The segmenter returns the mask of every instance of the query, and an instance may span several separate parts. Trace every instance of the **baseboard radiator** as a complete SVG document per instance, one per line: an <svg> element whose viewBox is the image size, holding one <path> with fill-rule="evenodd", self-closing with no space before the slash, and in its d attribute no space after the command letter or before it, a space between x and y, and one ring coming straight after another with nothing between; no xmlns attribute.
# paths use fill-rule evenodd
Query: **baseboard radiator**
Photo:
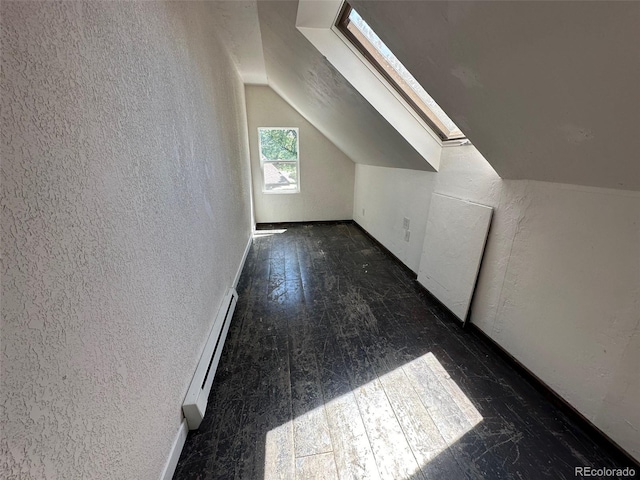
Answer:
<svg viewBox="0 0 640 480"><path fill-rule="evenodd" d="M237 301L237 292L230 287L220 307L210 334L183 404L182 408L190 430L197 429L204 418L208 399L216 371Z"/></svg>

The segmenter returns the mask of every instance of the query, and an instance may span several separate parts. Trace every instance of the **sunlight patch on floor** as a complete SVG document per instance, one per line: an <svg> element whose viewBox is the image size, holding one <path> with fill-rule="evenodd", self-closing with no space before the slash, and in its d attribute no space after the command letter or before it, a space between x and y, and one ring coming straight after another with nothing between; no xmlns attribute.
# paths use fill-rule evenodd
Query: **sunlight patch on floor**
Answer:
<svg viewBox="0 0 640 480"><path fill-rule="evenodd" d="M433 354L429 352L397 368L323 404L268 432L265 447L265 479L296 478L296 468L306 477L313 456L318 455L318 465L326 464L327 454L332 453L340 477L409 479L483 420L482 416ZM318 471L315 478L327 478L328 473ZM326 430L329 430L330 444L326 442ZM300 466L305 466L304 474Z"/></svg>
<svg viewBox="0 0 640 480"><path fill-rule="evenodd" d="M293 463L294 459L293 450L293 435L291 421L270 430L267 434L265 444L265 453L264 480L279 479L292 479Z"/></svg>
<svg viewBox="0 0 640 480"><path fill-rule="evenodd" d="M258 230L254 231L253 238L262 238L271 236L275 234L281 234L286 232L286 229L274 229L270 230Z"/></svg>

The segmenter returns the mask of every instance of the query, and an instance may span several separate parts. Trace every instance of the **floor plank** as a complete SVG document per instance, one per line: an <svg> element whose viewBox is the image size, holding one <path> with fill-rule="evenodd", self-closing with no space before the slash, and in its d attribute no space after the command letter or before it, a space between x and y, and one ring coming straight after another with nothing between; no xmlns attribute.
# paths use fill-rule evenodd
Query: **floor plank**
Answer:
<svg viewBox="0 0 640 480"><path fill-rule="evenodd" d="M359 480L368 480L381 479L370 443L353 394L347 393L328 402L326 406L328 420L332 434L332 440L334 448L334 454L338 472L340 478Z"/></svg>
<svg viewBox="0 0 640 480"><path fill-rule="evenodd" d="M264 479L290 480L295 478L295 460L293 452L293 433L291 423L284 423L268 431L266 435L265 446Z"/></svg>
<svg viewBox="0 0 640 480"><path fill-rule="evenodd" d="M419 472L420 468L408 444L403 431L390 404L379 380L377 379L355 389L355 396L371 446L381 478L391 480L403 478L420 478Z"/></svg>
<svg viewBox="0 0 640 480"><path fill-rule="evenodd" d="M433 458L446 447L446 443L442 437L431 417L415 392L404 372L400 368L382 376L380 381L406 435L415 451L420 451L420 459L427 461Z"/></svg>
<svg viewBox="0 0 640 480"><path fill-rule="evenodd" d="M325 409L329 426L335 459L338 473L341 479L380 479L372 449L357 405L341 351L336 341L328 338L315 345L315 350L325 401Z"/></svg>
<svg viewBox="0 0 640 480"><path fill-rule="evenodd" d="M339 480L339 479L333 454L331 452L325 453L301 457L296 459L296 480Z"/></svg>
<svg viewBox="0 0 640 480"><path fill-rule="evenodd" d="M469 431L472 427L465 414L457 405L452 397L443 389L442 384L421 357L401 367L416 392L432 418L444 440L449 444L456 442L459 438Z"/></svg>
<svg viewBox="0 0 640 480"><path fill-rule="evenodd" d="M292 400L292 411L294 419L294 440L296 457L318 454L332 451L332 446L324 404L324 400L317 363L313 349L313 344L308 336L291 335L290 340L291 370Z"/></svg>

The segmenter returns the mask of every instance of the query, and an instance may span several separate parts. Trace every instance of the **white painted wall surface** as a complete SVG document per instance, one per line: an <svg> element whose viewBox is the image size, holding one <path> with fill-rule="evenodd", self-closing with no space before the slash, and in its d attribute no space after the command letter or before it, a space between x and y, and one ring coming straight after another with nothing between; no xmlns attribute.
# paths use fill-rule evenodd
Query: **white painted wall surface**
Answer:
<svg viewBox="0 0 640 480"><path fill-rule="evenodd" d="M436 174L358 165L356 171L354 218L416 272L419 262L414 256L403 254L422 245L425 233L413 229L426 219L429 194L436 192L494 206L494 216L471 313L471 320L633 456L640 460L640 411L637 407L640 385L637 367L640 363L640 193L533 181L505 181L500 179L474 147L443 148L440 172ZM402 244L402 216L410 217L413 232L409 244Z"/></svg>
<svg viewBox="0 0 640 480"><path fill-rule="evenodd" d="M212 6L206 3L1 2L2 77L2 367L0 393L0 477L50 479L159 479L181 421L181 405L220 302L232 281L250 235L249 162L243 85L214 32Z"/></svg>
<svg viewBox="0 0 640 480"><path fill-rule="evenodd" d="M429 206L435 180L434 173L403 169L380 167L371 168L357 163L356 168L353 219L383 244L396 256L415 272L418 271L423 244ZM406 216L410 221L410 242L404 242L403 220Z"/></svg>
<svg viewBox="0 0 640 480"><path fill-rule="evenodd" d="M351 219L353 210L355 167L354 163L276 93L268 86L246 86L246 93L252 173L254 210L256 223L300 221L343 220ZM266 194L262 192L262 174L260 165L257 129L261 127L299 127L300 183L300 192L292 194Z"/></svg>

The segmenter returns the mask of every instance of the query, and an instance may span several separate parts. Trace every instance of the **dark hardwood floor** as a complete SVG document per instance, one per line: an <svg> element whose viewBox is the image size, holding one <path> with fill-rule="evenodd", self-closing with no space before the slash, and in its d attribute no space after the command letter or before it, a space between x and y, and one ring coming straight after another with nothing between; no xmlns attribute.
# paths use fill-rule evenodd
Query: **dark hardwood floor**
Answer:
<svg viewBox="0 0 640 480"><path fill-rule="evenodd" d="M174 479L411 479L571 479L577 466L608 467L621 466L483 342L461 327L418 286L411 275L354 224L289 225L280 233L257 232L238 287L239 299L212 389L207 414L199 430L189 433Z"/></svg>

